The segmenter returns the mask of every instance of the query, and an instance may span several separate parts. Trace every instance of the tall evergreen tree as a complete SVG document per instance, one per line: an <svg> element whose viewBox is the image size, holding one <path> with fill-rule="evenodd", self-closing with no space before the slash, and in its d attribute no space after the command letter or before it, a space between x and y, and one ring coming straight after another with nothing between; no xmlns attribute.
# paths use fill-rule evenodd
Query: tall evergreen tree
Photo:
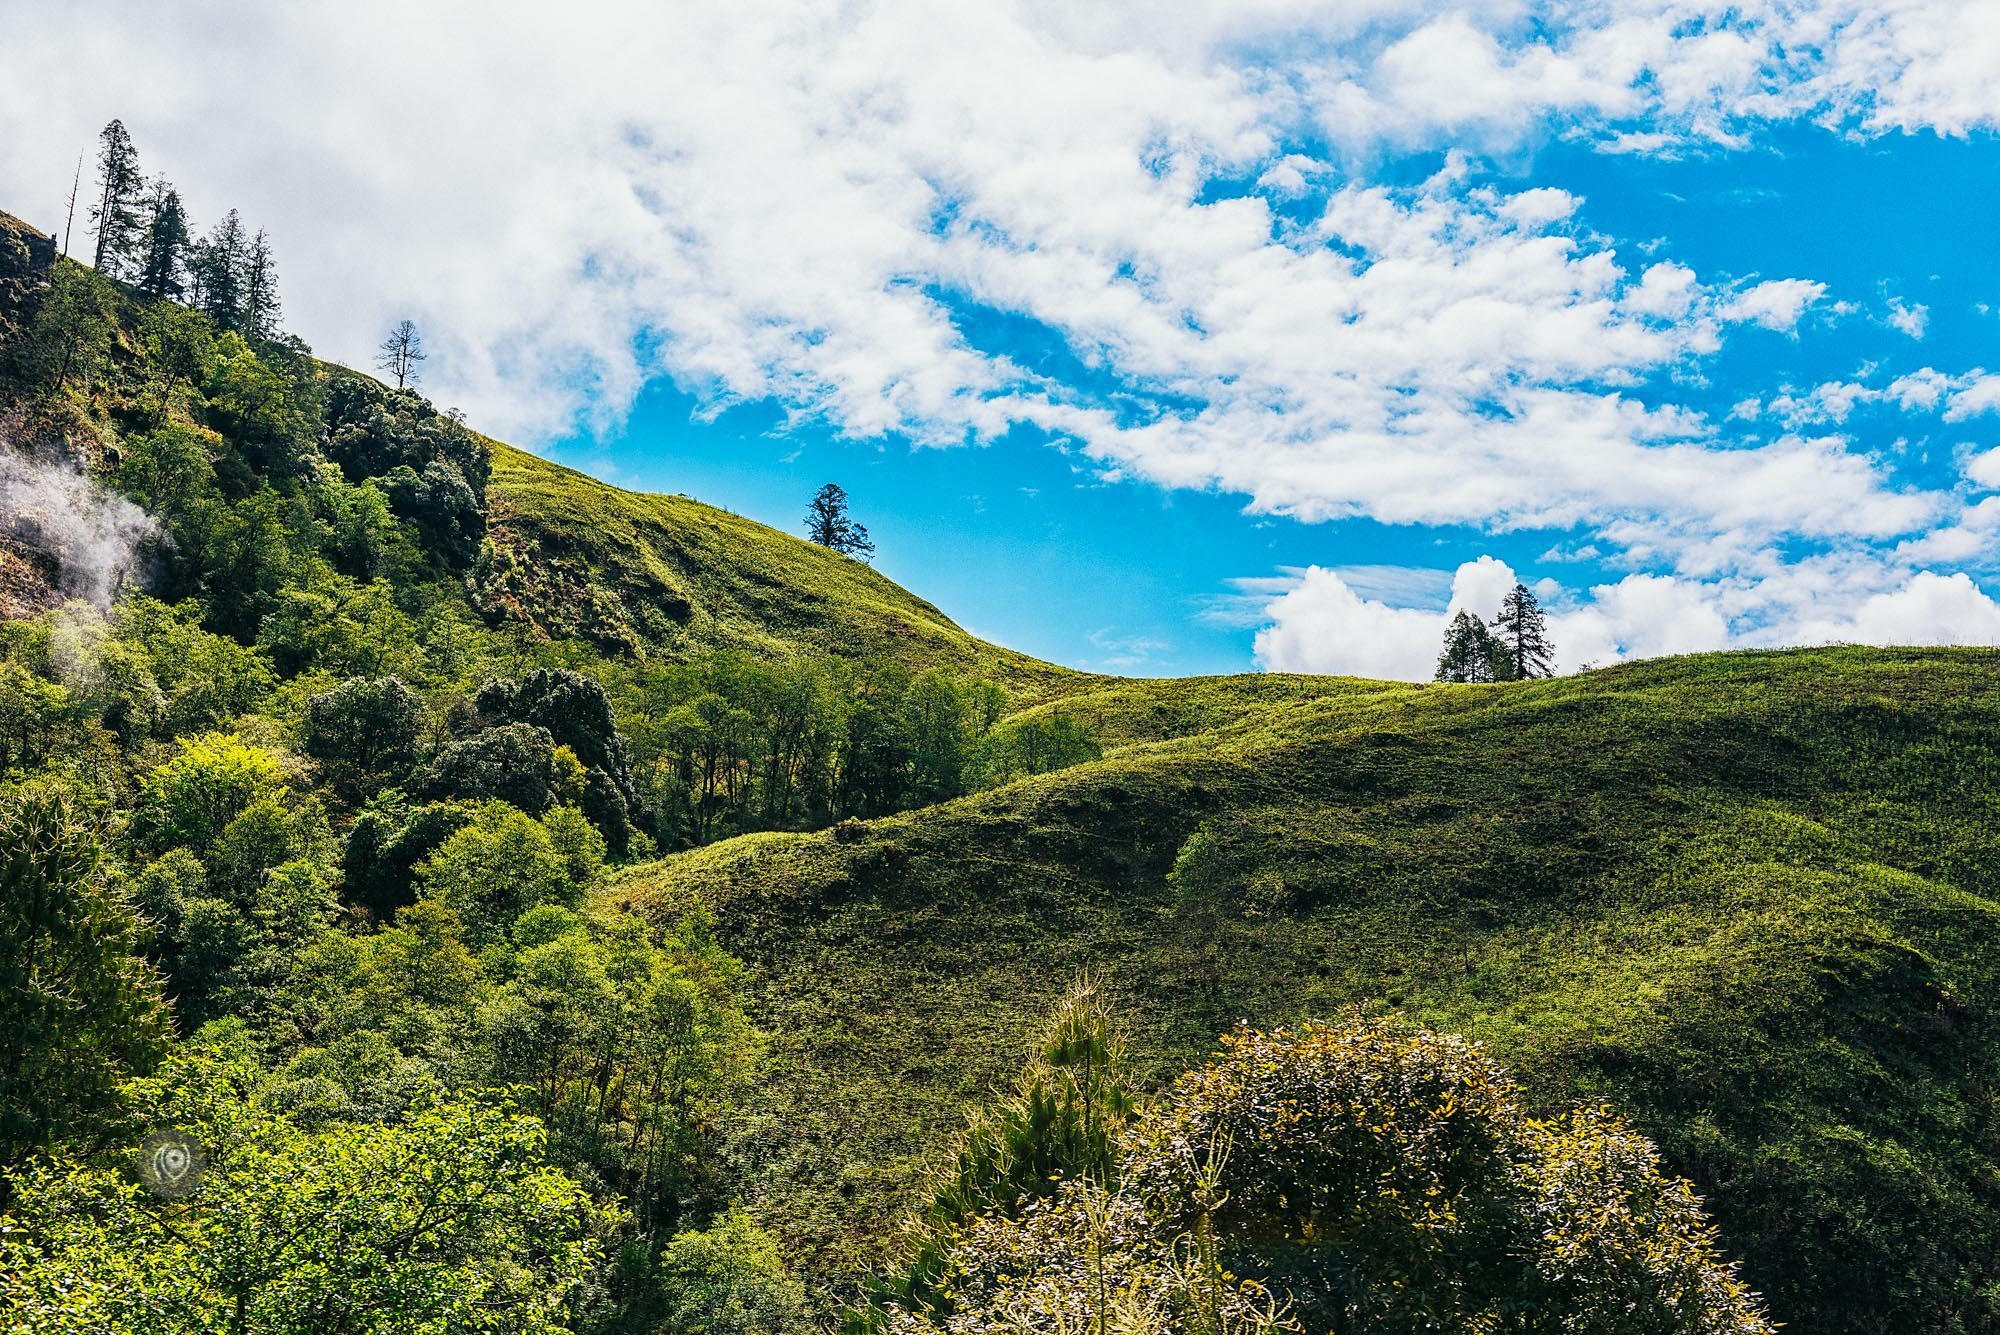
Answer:
<svg viewBox="0 0 2000 1335"><path fill-rule="evenodd" d="M145 183L139 169L136 150L121 120L113 119L100 133L99 199L90 212L97 232L92 266L109 275L120 276L134 258L143 235L141 207Z"/></svg>
<svg viewBox="0 0 2000 1335"><path fill-rule="evenodd" d="M1494 638L1481 619L1461 609L1453 617L1447 629L1435 676L1436 681L1455 683L1482 683L1497 680L1496 664L1505 651Z"/></svg>
<svg viewBox="0 0 2000 1335"><path fill-rule="evenodd" d="M1518 581L1504 601L1500 613L1493 623L1493 632L1505 658L1502 680L1547 677L1553 674L1553 646L1547 636L1545 617L1533 592Z"/></svg>
<svg viewBox="0 0 2000 1335"><path fill-rule="evenodd" d="M248 248L238 212L232 208L195 250L190 264L194 303L220 327L241 330L243 326L244 294L248 264Z"/></svg>
<svg viewBox="0 0 2000 1335"><path fill-rule="evenodd" d="M270 338L277 333L280 306L276 285L277 279L275 263L266 232L260 228L251 242L247 252L243 294L243 311L245 331L260 338Z"/></svg>
<svg viewBox="0 0 2000 1335"><path fill-rule="evenodd" d="M149 207L145 246L138 279L139 291L150 297L178 298L184 293L191 238L184 209L178 192L162 177L155 184Z"/></svg>
<svg viewBox="0 0 2000 1335"><path fill-rule="evenodd" d="M860 557L872 556L875 548L866 528L849 517L846 492L839 485L829 482L821 487L811 502L807 517L807 532L811 541L845 555Z"/></svg>

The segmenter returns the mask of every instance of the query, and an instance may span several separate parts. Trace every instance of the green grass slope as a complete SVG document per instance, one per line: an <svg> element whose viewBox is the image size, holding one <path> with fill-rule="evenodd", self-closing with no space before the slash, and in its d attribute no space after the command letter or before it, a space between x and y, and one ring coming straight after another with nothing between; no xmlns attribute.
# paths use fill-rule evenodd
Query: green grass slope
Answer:
<svg viewBox="0 0 2000 1335"><path fill-rule="evenodd" d="M1390 1009L1491 1042L1547 1108L1603 1098L1628 1111L1708 1197L1747 1276L1796 1330L1965 1331L1995 1328L1999 1039L1993 1004L2000 954L2000 655L1984 651L1827 650L1671 659L1545 682L1483 688L1224 681L1110 685L1061 706L1095 708L1130 740L1100 762L905 816L809 836L748 836L631 873L620 893L659 911L699 896L751 968L755 1014L773 1042L761 1110L737 1136L765 1214L828 1277L878 1249L917 1176L972 1102L1013 1072L1038 1015L1077 968L1100 971L1122 998L1152 1077L1164 1080L1240 1019L1266 1026L1357 1006Z"/></svg>
<svg viewBox="0 0 2000 1335"><path fill-rule="evenodd" d="M625 491L494 441L489 503L496 559L480 573L481 597L526 613L552 635L584 637L604 649L624 653L674 653L691 648L736 648L769 655L821 652L866 659L894 659L914 668L951 668L999 681L1026 701L1063 693L1093 679L974 638L934 607L862 563L745 518L682 497Z"/></svg>

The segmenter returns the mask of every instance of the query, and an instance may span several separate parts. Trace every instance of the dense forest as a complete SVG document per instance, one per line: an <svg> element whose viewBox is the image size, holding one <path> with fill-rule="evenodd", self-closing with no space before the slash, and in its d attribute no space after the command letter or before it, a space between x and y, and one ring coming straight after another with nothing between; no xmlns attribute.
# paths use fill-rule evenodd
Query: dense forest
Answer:
<svg viewBox="0 0 2000 1335"><path fill-rule="evenodd" d="M323 361L279 330L271 241L230 218L197 250L171 187L145 184L122 128L106 131L95 266L0 214L0 1036L0 1325L45 1331L1552 1331L1985 1330L1994 1320L1995 1129L1990 815L2000 721L1990 654L1730 656L1555 680L1526 589L1500 628L1461 626L1433 687L1287 677L1134 683L1082 676L981 644L858 560L873 548L833 486L813 498L812 544L681 500L623 494L493 443L416 390L409 337L395 387Z"/></svg>

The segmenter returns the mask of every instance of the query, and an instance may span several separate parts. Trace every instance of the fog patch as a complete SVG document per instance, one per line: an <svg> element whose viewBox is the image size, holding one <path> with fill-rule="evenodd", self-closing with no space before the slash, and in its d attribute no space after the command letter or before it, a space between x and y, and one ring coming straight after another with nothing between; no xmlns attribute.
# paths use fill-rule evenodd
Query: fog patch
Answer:
<svg viewBox="0 0 2000 1335"><path fill-rule="evenodd" d="M53 566L56 586L62 594L106 607L123 587L143 576L147 545L163 540L162 530L142 508L122 497L105 491L73 464L35 460L0 437L0 540Z"/></svg>

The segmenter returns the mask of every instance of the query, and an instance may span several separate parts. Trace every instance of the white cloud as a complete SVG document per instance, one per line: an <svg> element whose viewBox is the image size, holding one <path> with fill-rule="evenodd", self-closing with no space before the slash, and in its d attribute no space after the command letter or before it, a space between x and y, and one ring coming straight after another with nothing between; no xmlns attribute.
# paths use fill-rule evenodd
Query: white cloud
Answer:
<svg viewBox="0 0 2000 1335"><path fill-rule="evenodd" d="M1892 298L1889 303L1888 324L1913 339L1921 341L1926 335L1929 319L1929 307L1920 303L1906 303L1898 298Z"/></svg>
<svg viewBox="0 0 2000 1335"><path fill-rule="evenodd" d="M1782 279L1759 283L1736 297L1723 308L1726 318L1751 321L1773 330L1790 331L1795 327L1807 307L1825 296L1826 289L1823 283L1798 279Z"/></svg>
<svg viewBox="0 0 2000 1335"><path fill-rule="evenodd" d="M1799 643L1854 642L1880 645L2000 645L2000 606L1962 571L1946 576L1924 570L1894 590L1870 596L1846 616L1803 622L1795 633Z"/></svg>
<svg viewBox="0 0 2000 1335"><path fill-rule="evenodd" d="M1835 560L1809 563L1771 579L1707 582L1641 573L1569 597L1546 580L1536 590L1549 609L1548 627L1560 671L1627 660L1738 647L1847 642L1886 645L2000 644L2000 604L1962 572L1943 575L1926 569L1899 576L1891 565ZM1336 573L1315 567L1303 572L1264 607L1267 623L1255 638L1258 663L1268 670L1321 672L1419 681L1430 678L1451 612L1462 606L1490 618L1515 575L1505 564L1484 556L1457 569L1450 609L1403 607L1358 596Z"/></svg>
<svg viewBox="0 0 2000 1335"><path fill-rule="evenodd" d="M1950 387L1950 379L1932 368L1926 367L1918 371L1899 377L1888 386L1888 392L1904 409L1930 409L1936 407Z"/></svg>
<svg viewBox="0 0 2000 1335"><path fill-rule="evenodd" d="M1966 459L1963 469L1965 476L1976 485L1987 490L2000 490L2000 446L1979 452Z"/></svg>
<svg viewBox="0 0 2000 1335"><path fill-rule="evenodd" d="M1296 586L1272 601L1265 610L1271 624L1259 631L1254 642L1257 661L1266 670L1336 674L1378 678L1416 680L1430 676L1438 653L1444 614L1424 609L1401 608L1358 595L1335 572L1314 566L1302 573Z"/></svg>
<svg viewBox="0 0 2000 1335"><path fill-rule="evenodd" d="M2000 375L1976 372L1960 382L1960 386L1950 395L1944 414L1944 421L1957 422L1979 414L1992 412L2000 408Z"/></svg>

